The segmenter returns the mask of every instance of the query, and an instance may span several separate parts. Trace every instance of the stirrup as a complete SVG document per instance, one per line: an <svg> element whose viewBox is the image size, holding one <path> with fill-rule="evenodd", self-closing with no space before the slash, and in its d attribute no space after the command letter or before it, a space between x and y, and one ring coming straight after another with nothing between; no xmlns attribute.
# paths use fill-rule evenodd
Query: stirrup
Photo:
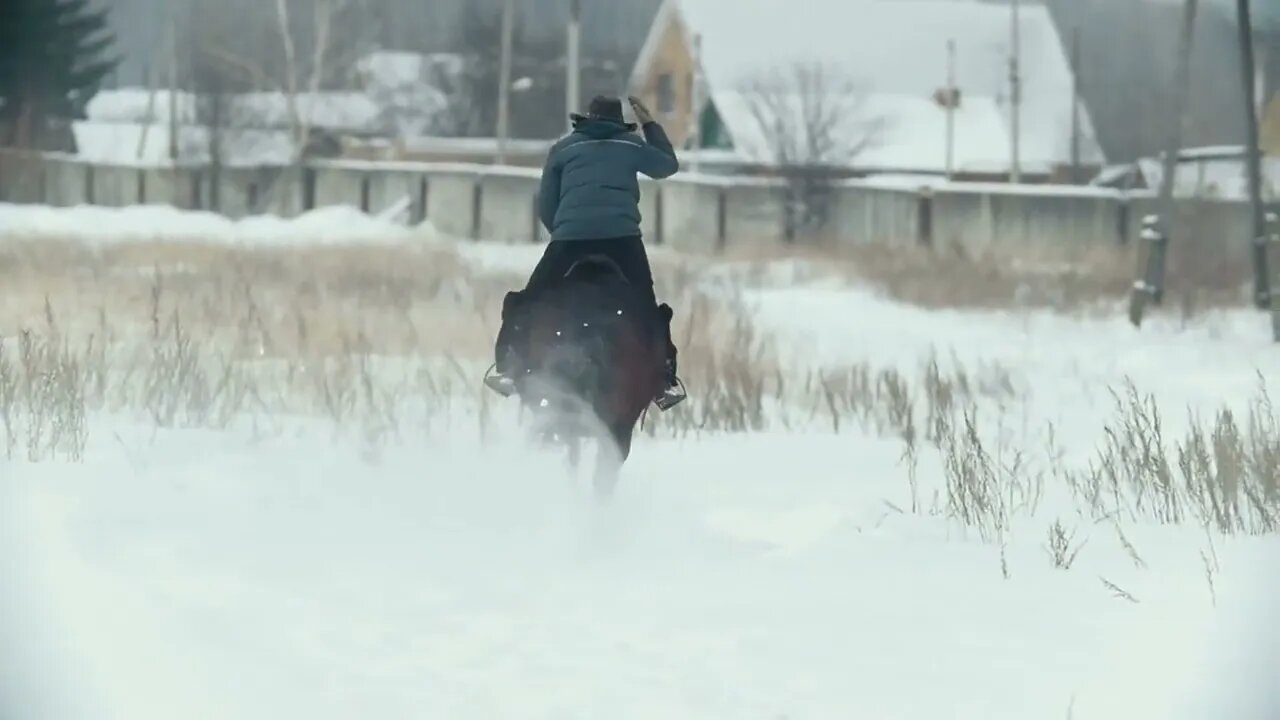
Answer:
<svg viewBox="0 0 1280 720"><path fill-rule="evenodd" d="M654 401L658 408L664 412L674 407L687 398L687 393L682 381L676 378L675 383L664 389L662 393L655 398Z"/></svg>
<svg viewBox="0 0 1280 720"><path fill-rule="evenodd" d="M493 391L505 398L509 398L516 390L514 379L493 371L495 366L491 366L484 379L484 384Z"/></svg>

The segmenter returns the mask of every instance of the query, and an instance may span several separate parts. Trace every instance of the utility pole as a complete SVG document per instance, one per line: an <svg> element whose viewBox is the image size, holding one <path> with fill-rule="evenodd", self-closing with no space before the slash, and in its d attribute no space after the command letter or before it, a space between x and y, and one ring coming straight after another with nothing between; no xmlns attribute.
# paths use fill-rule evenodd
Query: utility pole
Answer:
<svg viewBox="0 0 1280 720"><path fill-rule="evenodd" d="M691 171L696 175L699 171L699 155L702 143L701 132L701 107L702 103L701 92L701 52L702 42L701 33L693 35L693 62L690 93L690 110L692 127L689 132L689 146L692 151Z"/></svg>
<svg viewBox="0 0 1280 720"><path fill-rule="evenodd" d="M567 33L567 62L566 103L567 107L566 122L570 122L567 118L568 114L581 111L580 98L580 48L582 0L570 0L570 18Z"/></svg>
<svg viewBox="0 0 1280 720"><path fill-rule="evenodd" d="M1272 305L1268 264L1266 221L1261 199L1261 172L1260 161L1258 105L1256 101L1255 62L1249 0L1237 0L1237 14L1242 67L1242 84L1245 99L1247 140L1246 144L1248 177L1251 211L1251 246L1255 273L1254 284L1256 305L1261 309L1270 309Z"/></svg>
<svg viewBox="0 0 1280 720"><path fill-rule="evenodd" d="M1081 55L1080 50L1080 27L1073 28L1072 41L1072 59L1071 63L1072 75L1071 145L1071 161L1072 165L1071 178L1073 185L1081 182L1080 175L1081 155L1080 140L1080 72Z"/></svg>
<svg viewBox="0 0 1280 720"><path fill-rule="evenodd" d="M1140 326L1147 303L1162 304L1164 292L1164 280L1169 242L1173 235L1176 206L1173 195L1182 139L1182 133L1190 89L1190 67L1198 5L1198 0L1184 0L1184 4L1176 65L1174 105L1169 115L1161 181L1158 198L1158 215L1151 215L1143 233L1139 274L1131 293L1129 313L1130 321L1135 327Z"/></svg>
<svg viewBox="0 0 1280 720"><path fill-rule="evenodd" d="M168 154L171 163L176 163L179 156L179 134L177 86L178 65L177 58L177 10L170 4L169 22L168 83L169 87L168 100Z"/></svg>
<svg viewBox="0 0 1280 720"><path fill-rule="evenodd" d="M947 180L952 180L954 171L954 137L955 133L954 118L955 108L957 101L956 74L955 39L949 39L947 45L947 52L948 62L946 91L944 96L946 115L945 163Z"/></svg>
<svg viewBox="0 0 1280 720"><path fill-rule="evenodd" d="M512 51L515 0L505 0L502 15L497 128L497 151L496 160L497 164L506 164L510 117L510 104Z"/></svg>
<svg viewBox="0 0 1280 720"><path fill-rule="evenodd" d="M1164 276L1168 239L1172 237L1176 211L1174 193L1178 162L1181 150L1183 129L1190 90L1191 58L1193 47L1195 22L1198 10L1198 0L1185 0L1177 62L1177 85L1173 112L1169 119L1169 134L1166 142L1161 185L1159 195L1159 211L1161 215L1161 231L1166 240L1166 251L1160 254L1155 281L1150 289L1154 303L1161 304L1164 292Z"/></svg>
<svg viewBox="0 0 1280 720"><path fill-rule="evenodd" d="M1011 114L1010 128L1011 132L1011 156L1010 183L1021 183L1020 153L1020 116L1021 94L1020 61L1020 0L1011 0L1011 47L1010 70Z"/></svg>

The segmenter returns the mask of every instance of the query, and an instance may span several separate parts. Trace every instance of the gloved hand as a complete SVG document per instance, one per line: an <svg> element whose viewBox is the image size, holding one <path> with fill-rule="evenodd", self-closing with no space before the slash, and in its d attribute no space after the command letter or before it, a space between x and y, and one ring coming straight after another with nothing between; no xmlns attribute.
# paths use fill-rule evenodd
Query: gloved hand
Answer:
<svg viewBox="0 0 1280 720"><path fill-rule="evenodd" d="M637 97L629 95L628 100L632 108L634 114L638 122L642 125L655 121L652 114L642 101Z"/></svg>

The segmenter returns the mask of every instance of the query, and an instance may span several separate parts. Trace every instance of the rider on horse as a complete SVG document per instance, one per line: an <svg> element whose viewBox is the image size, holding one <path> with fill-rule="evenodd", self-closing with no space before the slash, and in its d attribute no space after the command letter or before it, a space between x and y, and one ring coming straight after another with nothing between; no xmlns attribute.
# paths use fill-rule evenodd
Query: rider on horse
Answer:
<svg viewBox="0 0 1280 720"><path fill-rule="evenodd" d="M670 336L671 308L657 305L651 268L641 236L637 172L658 180L676 174L680 166L668 137L641 101L634 97L628 99L645 137L643 141L635 135L636 124L625 122L620 99L598 96L591 101L587 115L571 114L572 132L552 146L542 172L538 203L540 219L552 237L523 291L508 293L502 307L502 324L496 343L496 373L485 379L487 386L506 397L516 390L510 374L515 359L509 327L510 316L521 310L523 301L557 277L563 277L580 259L600 255L612 260L655 309L655 318L667 344L666 389L653 401L664 411L686 398L676 374L676 350Z"/></svg>

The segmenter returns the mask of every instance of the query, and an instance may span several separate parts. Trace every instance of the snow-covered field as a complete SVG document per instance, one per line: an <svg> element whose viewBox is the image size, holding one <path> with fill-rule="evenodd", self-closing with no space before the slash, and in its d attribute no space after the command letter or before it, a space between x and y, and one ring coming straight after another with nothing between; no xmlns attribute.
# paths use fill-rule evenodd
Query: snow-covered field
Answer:
<svg viewBox="0 0 1280 720"><path fill-rule="evenodd" d="M481 392L482 355L432 356L431 313L404 299L416 331L412 353L380 353L353 371L305 357L220 355L212 290L193 283L188 300L213 306L186 341L111 317L81 323L114 339L109 352L57 333L116 294L127 308L132 286L107 284L121 256L102 256L77 289L50 280L51 323L11 296L0 305L0 408L8 457L0 460L0 717L6 718L820 718L1248 718L1280 718L1280 626L1273 611L1280 586L1280 435L1260 388L1280 378L1280 356L1262 316L1245 310L1204 314L1189 325L1157 316L1136 333L1121 317L1081 320L1039 312L928 311L893 303L842 278L779 261L756 273L663 253L654 261L666 268L687 262L677 312L689 316L695 295L725 322L680 319L691 400L669 417L650 417L612 502L600 504L556 458L520 443L515 409ZM83 242L94 248L176 240L270 246L301 259L315 243L369 242L448 253L461 287L499 286L531 267L538 249L465 244L334 210L295 222L259 219L242 223L155 209L54 211L0 205L0 243ZM427 304L479 303L459 313L487 337L496 321L495 295L434 288ZM322 292L309 304L371 328L381 305L367 297L347 308ZM274 327L266 285L257 288L263 327ZM1149 440L1150 400L1162 420L1158 447ZM750 317L751 336L718 330ZM13 337L23 327L55 343Z"/></svg>

